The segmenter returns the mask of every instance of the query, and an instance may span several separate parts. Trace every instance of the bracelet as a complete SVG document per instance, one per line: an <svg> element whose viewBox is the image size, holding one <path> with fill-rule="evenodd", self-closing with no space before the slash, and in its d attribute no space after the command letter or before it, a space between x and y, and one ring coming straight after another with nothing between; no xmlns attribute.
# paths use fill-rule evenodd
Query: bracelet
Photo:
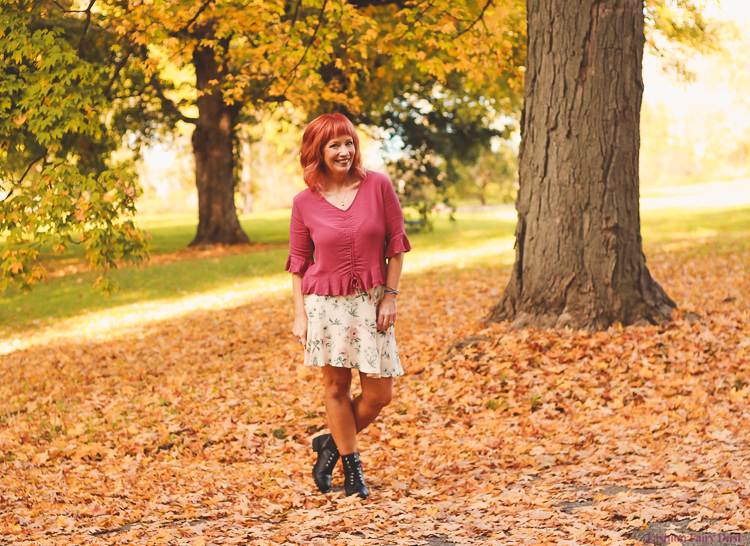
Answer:
<svg viewBox="0 0 750 546"><path fill-rule="evenodd" d="M386 285L384 289L385 292L397 295L399 294L398 290L396 290Z"/></svg>
<svg viewBox="0 0 750 546"><path fill-rule="evenodd" d="M389 301L395 302L398 300L394 298L395 299L387 298L389 297L385 297L383 298Z"/></svg>

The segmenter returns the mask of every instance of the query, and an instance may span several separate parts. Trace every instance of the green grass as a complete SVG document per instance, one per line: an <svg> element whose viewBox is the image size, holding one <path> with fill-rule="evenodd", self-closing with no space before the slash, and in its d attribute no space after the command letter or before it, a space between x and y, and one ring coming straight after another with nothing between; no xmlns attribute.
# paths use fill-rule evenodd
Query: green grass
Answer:
<svg viewBox="0 0 750 546"><path fill-rule="evenodd" d="M670 240L681 235L689 236L708 231L722 233L736 233L750 230L750 207L738 207L734 208L709 210L698 210L671 208L652 210L642 213L641 230L643 235L658 241Z"/></svg>
<svg viewBox="0 0 750 546"><path fill-rule="evenodd" d="M13 288L0 295L0 330L15 330L93 311L140 302L181 297L185 294L203 292L230 286L254 276L262 276L282 272L287 254L286 248L260 248L256 251L244 254L196 260L176 261L172 263L153 264L140 268L127 267L109 274L120 286L120 292L108 297L99 294L92 286L100 272L88 272L52 279L49 283L37 285L28 296ZM195 235L196 221L194 215L170 215L140 217L137 224L151 235L150 248L152 256L170 254L185 248ZM274 211L241 218L242 227L253 241L267 245L276 245L288 242L289 211ZM84 256L83 249L74 245L61 255L51 255L47 258L65 265L82 261Z"/></svg>
<svg viewBox="0 0 750 546"><path fill-rule="evenodd" d="M126 268L110 273L120 283L121 291L109 297L98 294L91 286L99 273L90 272L65 276L37 286L31 294L24 295L12 289L0 295L0 336L80 314L140 302L179 298L185 295L231 288L254 278L283 273L287 250L285 246L277 247L288 242L289 210L249 215L241 218L242 226L254 242L263 243L251 252L223 257L159 263L154 263L142 268ZM643 213L642 232L645 244L682 241L697 254L706 246L700 243L709 236L712 240L711 249L725 241L744 251L748 250L746 241L750 239L750 207L712 211L701 211L674 209L654 210ZM507 214L483 213L462 213L456 215L456 222L450 222L446 216L438 217L431 232L410 234L410 240L415 251L411 259L417 259L420 251L459 249L479 245L490 239L513 238L516 222L510 221ZM139 226L151 234L151 252L154 257L183 250L195 235L195 218L188 215L162 215L139 218ZM74 247L61 256L49 257L64 262L81 261L83 251Z"/></svg>
<svg viewBox="0 0 750 546"><path fill-rule="evenodd" d="M457 248L482 242L489 238L506 237L514 237L515 229L515 221L499 218L490 213L457 213L455 222L450 221L446 215L442 215L434 220L434 230L421 233L409 233L410 244L416 249L441 248Z"/></svg>
<svg viewBox="0 0 750 546"><path fill-rule="evenodd" d="M154 256L173 253L186 248L196 234L197 219L195 215L189 214L140 215L137 220L138 227L151 235L150 246L150 253ZM241 226L254 242L266 244L279 244L288 242L289 211L282 210L259 214L240 216ZM84 258L84 248L80 245L71 245L63 254L54 254L47 248L46 259L55 262L67 263L79 261Z"/></svg>
<svg viewBox="0 0 750 546"><path fill-rule="evenodd" d="M715 253L735 252L742 253L750 251L750 207L742 207L708 210L680 209L672 208L653 210L642 213L641 233L645 243L682 243L685 250L692 258Z"/></svg>

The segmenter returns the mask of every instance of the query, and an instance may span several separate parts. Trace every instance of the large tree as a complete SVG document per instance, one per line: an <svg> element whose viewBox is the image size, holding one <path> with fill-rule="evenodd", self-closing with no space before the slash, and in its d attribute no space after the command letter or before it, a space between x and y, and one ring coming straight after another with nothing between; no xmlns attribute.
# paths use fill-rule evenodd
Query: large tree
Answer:
<svg viewBox="0 0 750 546"><path fill-rule="evenodd" d="M26 289L45 275L38 259L45 244L62 251L68 243L84 242L91 266L109 268L124 260L140 261L145 256L144 239L133 223L135 188L131 170L112 160L111 151L123 143L137 151L142 144L172 131L180 121L194 125L193 139L199 195L199 226L193 245L247 241L238 223L233 200L237 177L234 163L236 125L251 122L281 103L314 115L324 111L344 111L359 123L384 125L399 135L414 159L407 166L416 181L421 173L436 173L426 184L444 185L454 166L480 157L495 114L513 112L520 104L525 56L524 0L350 0L344 3L327 0L55 0L0 0L0 234L4 247L0 253L0 288L12 282ZM648 0L645 7L655 32L701 42L704 28L682 22L700 20L700 0Z"/></svg>
<svg viewBox="0 0 750 546"><path fill-rule="evenodd" d="M61 251L69 243L84 242L91 266L110 268L123 260L144 258L144 240L129 218L134 212L135 183L128 168L112 161L112 151L124 143L136 152L142 145L174 130L180 121L194 126L193 141L199 199L199 226L192 245L247 243L234 207L236 129L283 104L313 114L338 109L365 123L408 89L421 89L426 100L453 87L472 93L484 88L488 97L508 88L521 89L523 62L523 0L431 0L351 1L309 0L160 0L146 3L139 0L0 0L0 237L5 239L0 262L0 289L12 282L26 289L44 277L39 252L49 246ZM112 288L103 277L101 286Z"/></svg>
<svg viewBox="0 0 750 546"><path fill-rule="evenodd" d="M509 284L490 317L491 321L513 320L513 326L564 327L602 329L616 322L661 324L669 319L675 304L649 273L642 248L639 208L639 118L643 92L642 65L644 45L644 6L642 0L528 0L528 49L519 173L520 187L517 202L516 258Z"/></svg>
<svg viewBox="0 0 750 546"><path fill-rule="evenodd" d="M276 104L288 102L314 115L332 109L345 110L355 117L377 105L382 107L415 81L426 80L435 85L458 79L471 88L483 81L490 93L497 75L504 72L520 82L520 72L507 71L512 28L508 28L508 7L496 8L491 0L439 0L430 2L353 0L348 2L308 1L165 0L153 5L135 1L101 0L108 22L129 44L136 44L131 55L154 75L142 97L159 102L164 114L195 126L192 136L199 204L199 225L192 245L248 243L237 218L234 203L236 180L233 157L236 127L243 120L250 122ZM174 66L190 77L171 93L168 73Z"/></svg>

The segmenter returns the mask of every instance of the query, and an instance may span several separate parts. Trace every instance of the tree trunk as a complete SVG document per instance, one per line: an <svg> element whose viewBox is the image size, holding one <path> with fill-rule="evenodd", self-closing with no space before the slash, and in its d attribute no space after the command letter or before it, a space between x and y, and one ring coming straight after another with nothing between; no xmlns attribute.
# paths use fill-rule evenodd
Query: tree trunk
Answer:
<svg viewBox="0 0 750 546"><path fill-rule="evenodd" d="M515 329L528 326L603 329L616 322L627 324L660 324L669 320L674 303L652 278L645 263L640 232L639 201L639 119L643 88L641 64L645 39L642 0L527 0L528 26L528 53L519 174L520 189L517 201L516 260L508 286L487 321L512 320Z"/></svg>
<svg viewBox="0 0 750 546"><path fill-rule="evenodd" d="M199 210L199 222L196 236L189 246L248 244L250 240L241 228L237 215L234 200L235 187L234 178L233 137L237 118L241 105L237 103L230 105L225 102L217 82L221 80L226 71L220 69L215 50L210 47L196 47L193 54L193 62L196 73L197 88L202 95L197 99L199 117L192 138L195 160ZM227 39L218 41L225 51L229 44Z"/></svg>

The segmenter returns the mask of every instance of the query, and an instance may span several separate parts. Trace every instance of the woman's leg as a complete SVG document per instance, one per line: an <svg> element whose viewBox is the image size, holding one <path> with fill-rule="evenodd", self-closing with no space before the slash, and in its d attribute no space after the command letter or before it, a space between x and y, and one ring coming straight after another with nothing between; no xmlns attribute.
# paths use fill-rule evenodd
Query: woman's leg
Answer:
<svg viewBox="0 0 750 546"><path fill-rule="evenodd" d="M313 476L318 487L324 493L330 491L330 479L335 461L332 456L337 460L340 455L344 468L345 480L344 489L347 496L356 495L365 500L369 495L356 446L356 434L373 421L383 407L390 403L392 395L392 378L371 378L361 373L362 394L351 400L351 369L324 366L322 370L325 390L325 403L329 427L332 432L323 445L316 446L316 441L325 436L317 437L313 442L313 446L319 457L313 470ZM329 441L331 436L336 445L331 447ZM321 453L325 457L321 464Z"/></svg>
<svg viewBox="0 0 750 546"><path fill-rule="evenodd" d="M325 392L325 404L329 428L339 452L342 456L356 452L356 439L357 425L351 399L351 369L325 365L322 369Z"/></svg>
<svg viewBox="0 0 750 546"><path fill-rule="evenodd" d="M365 374L360 373L360 379L362 391L352 402L352 406L356 424L356 432L358 433L368 426L379 414L381 410L391 402L392 398L392 394L393 378L376 378L370 377Z"/></svg>
<svg viewBox="0 0 750 546"><path fill-rule="evenodd" d="M362 392L352 400L351 395L351 370L347 368L341 368L325 365L322 369L325 389L325 403L328 421L330 430L340 454L344 455L350 453L356 452L356 434L368 426L379 414L381 410L391 402L392 394L393 378L373 378L360 373Z"/></svg>

